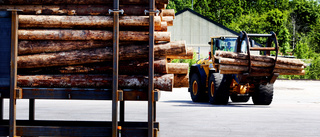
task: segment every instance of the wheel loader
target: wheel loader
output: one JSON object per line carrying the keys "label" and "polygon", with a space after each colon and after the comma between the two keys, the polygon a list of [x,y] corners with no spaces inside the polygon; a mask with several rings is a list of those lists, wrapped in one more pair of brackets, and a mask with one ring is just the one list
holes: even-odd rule
{"label": "wheel loader", "polygon": [[[269,72],[261,74],[251,71],[251,54],[259,54],[263,53],[265,55],[270,56],[270,52],[274,54],[274,65],[272,69],[274,69],[278,54],[279,49],[276,35],[273,31],[269,34],[248,34],[244,31],[242,31],[239,36],[219,36],[211,37],[211,41],[209,43],[210,47],[209,58],[200,60],[196,64],[192,65],[189,74],[189,91],[193,102],[209,102],[212,104],[226,105],[229,101],[229,96],[232,102],[247,102],[252,96],[252,100],[255,105],[270,105],[273,98],[273,84],[280,73],[274,73],[272,70]],[[220,74],[215,55],[215,51],[225,51],[239,53],[244,53],[249,56],[249,67],[248,71],[240,74]],[[266,42],[264,47],[254,41],[255,38],[260,38],[265,36]]]}

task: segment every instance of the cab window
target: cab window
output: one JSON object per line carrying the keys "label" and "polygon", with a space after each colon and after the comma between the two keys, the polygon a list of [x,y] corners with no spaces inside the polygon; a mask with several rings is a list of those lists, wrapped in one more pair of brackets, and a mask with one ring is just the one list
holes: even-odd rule
{"label": "cab window", "polygon": [[225,51],[233,52],[235,51],[236,39],[237,38],[220,38],[222,39],[218,39],[219,43],[220,50]]}

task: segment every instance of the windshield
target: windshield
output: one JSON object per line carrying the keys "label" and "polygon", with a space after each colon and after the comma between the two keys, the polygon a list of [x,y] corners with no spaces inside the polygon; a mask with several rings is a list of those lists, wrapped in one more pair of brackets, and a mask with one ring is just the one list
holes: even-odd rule
{"label": "windshield", "polygon": [[226,38],[222,39],[217,39],[217,42],[215,42],[219,45],[217,45],[218,49],[222,50],[223,51],[228,51],[233,52],[235,51],[235,47],[237,38]]}

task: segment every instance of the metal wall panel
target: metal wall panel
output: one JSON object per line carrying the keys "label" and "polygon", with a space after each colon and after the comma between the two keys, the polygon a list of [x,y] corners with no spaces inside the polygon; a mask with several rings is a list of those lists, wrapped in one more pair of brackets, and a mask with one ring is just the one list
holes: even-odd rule
{"label": "metal wall panel", "polygon": [[171,37],[171,41],[184,40],[185,40],[188,47],[193,47],[194,51],[198,53],[198,47],[200,47],[200,51],[201,57],[208,57],[209,47],[208,42],[210,41],[210,37],[212,36],[229,35],[235,35],[234,33],[205,19],[189,11],[190,9],[176,16],[173,22],[174,25],[168,27],[168,32],[172,33]]}

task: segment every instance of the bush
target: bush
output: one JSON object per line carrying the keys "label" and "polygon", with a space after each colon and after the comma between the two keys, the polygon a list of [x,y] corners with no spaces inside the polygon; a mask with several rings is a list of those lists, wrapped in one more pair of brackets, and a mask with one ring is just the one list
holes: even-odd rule
{"label": "bush", "polygon": [[174,59],[170,62],[173,63],[189,63],[189,71],[191,67],[191,66],[197,62],[196,56],[197,56],[196,52],[194,52],[193,57],[193,59]]}

